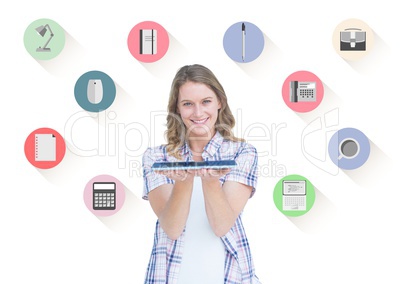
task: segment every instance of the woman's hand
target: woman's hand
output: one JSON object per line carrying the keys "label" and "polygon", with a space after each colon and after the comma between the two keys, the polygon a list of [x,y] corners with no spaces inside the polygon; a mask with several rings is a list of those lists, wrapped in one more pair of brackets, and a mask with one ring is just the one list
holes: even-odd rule
{"label": "woman's hand", "polygon": [[175,181],[176,182],[192,182],[194,177],[194,173],[191,172],[186,170],[162,170],[164,171],[159,171],[159,173],[164,175],[169,178]]}
{"label": "woman's hand", "polygon": [[223,176],[229,173],[231,169],[198,169],[200,170],[195,170],[194,173],[195,176],[200,176],[203,182],[207,183],[212,182],[217,182]]}

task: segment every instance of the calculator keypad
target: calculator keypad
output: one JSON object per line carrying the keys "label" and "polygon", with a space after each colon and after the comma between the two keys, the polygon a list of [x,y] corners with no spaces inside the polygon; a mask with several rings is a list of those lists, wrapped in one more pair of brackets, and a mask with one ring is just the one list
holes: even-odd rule
{"label": "calculator keypad", "polygon": [[95,210],[114,210],[115,208],[115,200],[116,202],[115,193],[113,192],[98,192],[94,191],[93,202],[93,206]]}

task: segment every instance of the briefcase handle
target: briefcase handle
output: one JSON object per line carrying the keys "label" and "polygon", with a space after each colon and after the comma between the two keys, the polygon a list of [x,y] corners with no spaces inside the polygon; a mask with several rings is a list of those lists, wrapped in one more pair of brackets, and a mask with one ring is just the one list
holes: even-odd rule
{"label": "briefcase handle", "polygon": [[361,29],[357,28],[349,28],[345,29],[345,31],[350,30],[357,30],[361,31]]}

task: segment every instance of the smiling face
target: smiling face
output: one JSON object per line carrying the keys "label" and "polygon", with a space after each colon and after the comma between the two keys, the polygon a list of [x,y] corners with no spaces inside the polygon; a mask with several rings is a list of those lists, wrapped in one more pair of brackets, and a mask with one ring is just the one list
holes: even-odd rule
{"label": "smiling face", "polygon": [[178,98],[177,111],[181,117],[187,129],[187,136],[192,137],[205,137],[211,139],[215,133],[215,126],[218,116],[218,110],[222,107],[215,93],[205,84],[188,81],[179,88],[179,94]]}

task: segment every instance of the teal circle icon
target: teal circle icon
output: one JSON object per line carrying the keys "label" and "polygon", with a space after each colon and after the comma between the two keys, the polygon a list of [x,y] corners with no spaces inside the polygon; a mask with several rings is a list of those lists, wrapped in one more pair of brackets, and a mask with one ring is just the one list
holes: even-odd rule
{"label": "teal circle icon", "polygon": [[114,83],[112,79],[106,74],[100,71],[90,71],[80,76],[76,83],[74,88],[74,92],[75,98],[78,104],[85,110],[92,112],[99,112],[107,109],[113,102],[115,98],[116,94],[116,88]]}
{"label": "teal circle icon", "polygon": [[303,176],[294,174],[286,176],[278,181],[274,189],[273,199],[276,206],[278,210],[287,216],[295,217],[303,215],[307,213],[312,207],[314,203],[315,199],[315,192],[314,187],[310,181]]}
{"label": "teal circle icon", "polygon": [[59,24],[54,21],[50,19],[42,18],[44,19],[39,19],[31,23],[26,29],[24,35],[24,44],[26,49],[31,56],[36,59],[41,60],[48,60],[53,58],[60,54],[64,47],[65,43],[65,33],[63,28]]}

